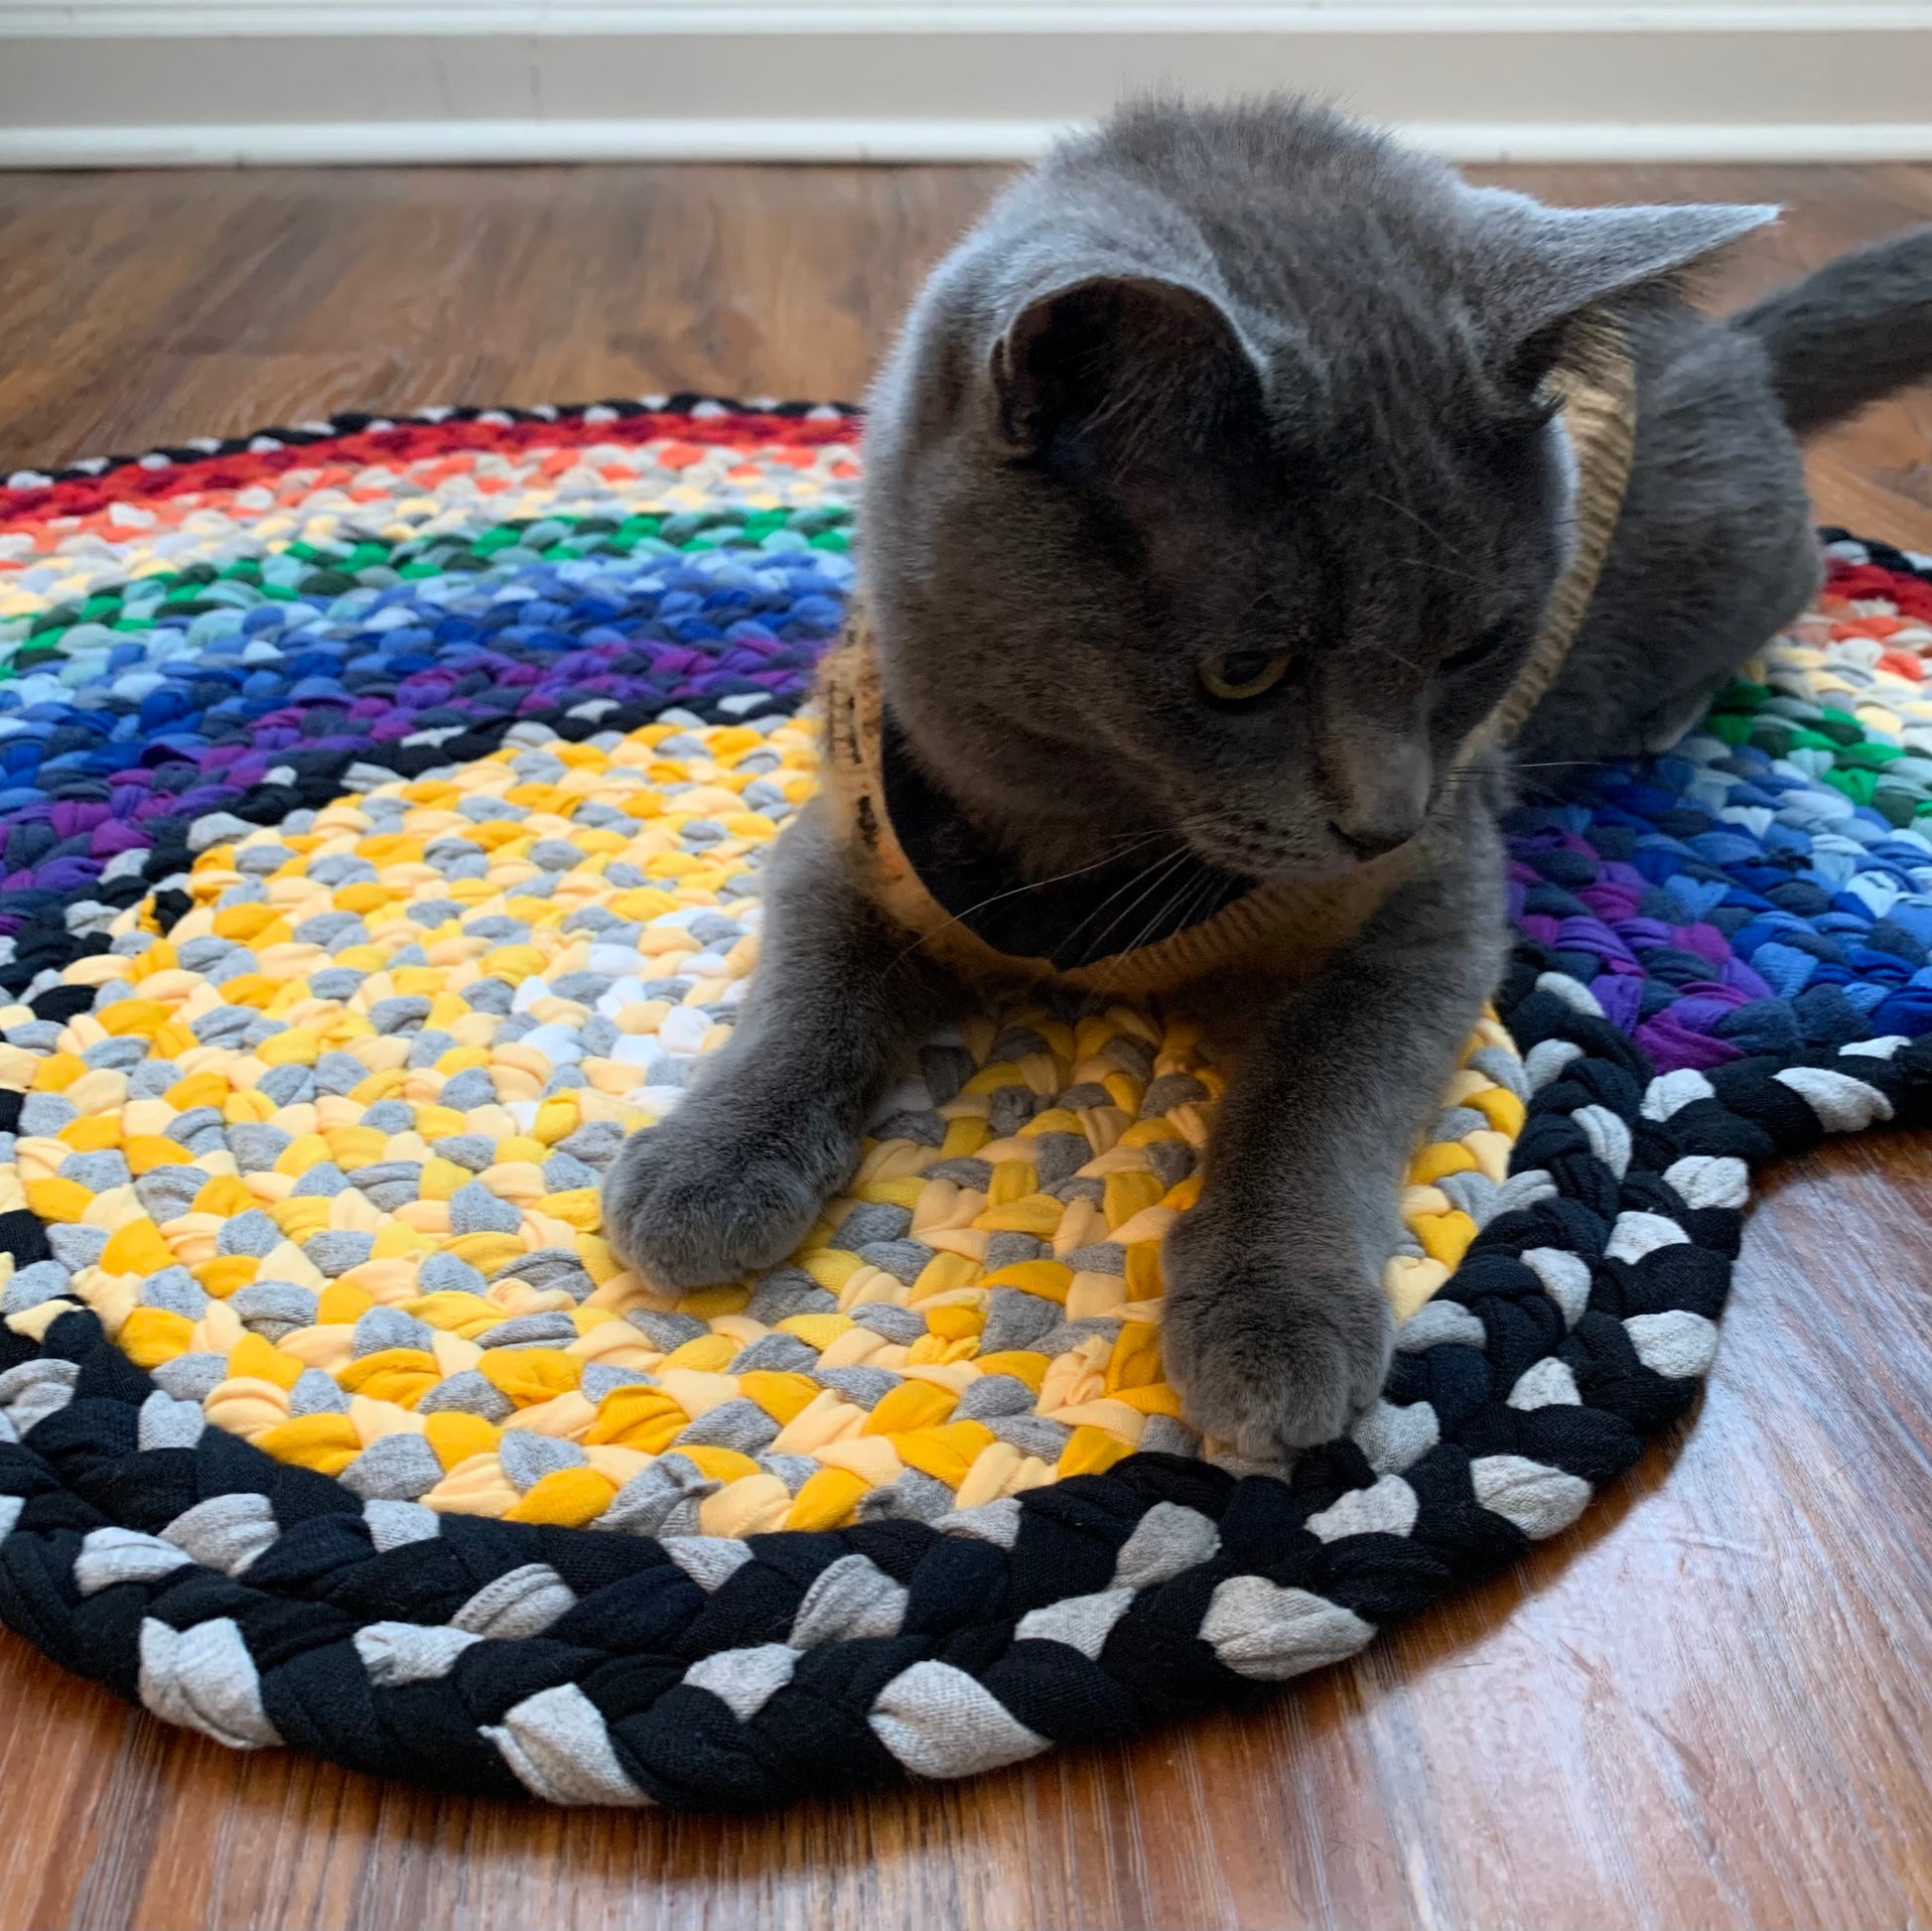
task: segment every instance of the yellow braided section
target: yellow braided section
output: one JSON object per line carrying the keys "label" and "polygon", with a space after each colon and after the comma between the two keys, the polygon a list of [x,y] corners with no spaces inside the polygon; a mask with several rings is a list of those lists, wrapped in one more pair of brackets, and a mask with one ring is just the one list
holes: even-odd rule
{"label": "yellow braided section", "polygon": [[[677,1099],[664,1063],[711,1049],[757,956],[751,930],[725,944],[691,929],[700,909],[756,924],[754,857],[785,809],[752,810],[743,793],[797,804],[813,787],[814,727],[791,720],[774,729],[647,727],[608,750],[556,742],[334,803],[302,831],[265,829],[203,853],[191,877],[194,909],[142,952],[82,959],[64,976],[100,994],[48,1050],[0,1044],[0,1084],[61,1099],[57,1132],[23,1131],[0,1174],[0,1211],[26,1205],[53,1225],[96,1230],[73,1289],[142,1367],[212,1357],[206,1418],[284,1459],[348,1478],[389,1436],[418,1436],[435,1461],[416,1497],[433,1509],[589,1525],[660,1457],[683,1455],[699,1487],[695,1529],[721,1536],[838,1525],[908,1470],[945,1485],[960,1508],[1108,1464],[1139,1447],[1188,1445],[1160,1365],[1161,1236],[1189,1203],[1221,1079],[1188,1028],[1121,1004],[1069,1026],[1026,1000],[959,1033],[974,1069],[939,1110],[944,1141],[878,1140],[794,1259],[837,1310],[754,1319],[755,1282],[671,1298],[621,1268],[602,1237],[595,1185],[555,1185],[559,1150],[601,1123],[630,1132]],[[1406,1317],[1449,1276],[1476,1229],[1445,1188],[1460,1172],[1502,1181],[1522,1103],[1467,1058],[1444,1097],[1454,1136],[1419,1150],[1402,1204],[1412,1241],[1389,1265],[1388,1292]],[[862,1206],[900,1208],[931,1257],[909,1281],[841,1244],[841,1230]],[[953,1411],[988,1373],[1024,1383],[1042,1429],[1019,1441]],[[988,1310],[1004,1289],[1053,1305],[1063,1339],[985,1350]],[[773,1332],[801,1342],[813,1364],[734,1371],[735,1361]],[[587,996],[625,963],[579,914],[589,907],[622,923],[630,978]],[[687,1439],[730,1403],[758,1449]],[[1043,1190],[1036,1158],[1050,1138],[1062,1173],[1071,1134],[1082,1186]],[[1002,1232],[1035,1236],[1040,1258],[989,1267],[988,1244]],[[427,856],[448,838],[483,850],[459,878]],[[342,912],[361,919],[349,945],[297,935]],[[239,1126],[268,1128],[272,1162],[236,1160]],[[369,1346],[376,1310],[396,1310],[410,1344]],[[140,1041],[148,1057],[132,1067],[95,1063],[104,1040]],[[208,937],[246,949],[204,971],[182,963]],[[868,1403],[822,1375],[855,1367],[880,1371]],[[1505,1032],[1485,1018],[1467,1052],[1514,1054]],[[984,1163],[983,1187],[926,1172],[960,1159]],[[319,1074],[313,1096],[280,1102],[292,1066]],[[1104,1242],[1124,1255],[1117,1273],[1072,1264]],[[37,1334],[65,1304],[54,1301],[8,1316]],[[996,1096],[1016,1084],[1048,1101],[1003,1109]],[[151,1213],[138,1189],[145,1177],[173,1187]],[[642,997],[644,981],[679,982],[681,997]],[[1022,1034],[1028,1050],[995,1058],[994,1041]],[[120,931],[155,930],[150,913],[129,911]],[[18,1005],[0,1010],[0,1031],[32,1020]],[[451,1040],[425,1064],[422,1036]]]}

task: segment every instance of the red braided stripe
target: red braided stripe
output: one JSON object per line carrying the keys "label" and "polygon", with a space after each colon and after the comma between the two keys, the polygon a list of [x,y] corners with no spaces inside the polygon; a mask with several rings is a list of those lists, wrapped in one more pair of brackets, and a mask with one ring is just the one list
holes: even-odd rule
{"label": "red braided stripe", "polygon": [[666,439],[696,447],[776,445],[810,449],[857,440],[858,418],[812,420],[752,411],[700,417],[683,413],[649,412],[593,421],[566,415],[555,420],[412,422],[259,452],[244,451],[151,469],[134,460],[97,478],[75,478],[32,487],[0,486],[0,515],[19,520],[94,513],[115,501],[151,502],[193,491],[243,487],[270,481],[289,471],[327,465],[408,464],[459,451],[518,454],[535,448],[617,444],[631,446]]}

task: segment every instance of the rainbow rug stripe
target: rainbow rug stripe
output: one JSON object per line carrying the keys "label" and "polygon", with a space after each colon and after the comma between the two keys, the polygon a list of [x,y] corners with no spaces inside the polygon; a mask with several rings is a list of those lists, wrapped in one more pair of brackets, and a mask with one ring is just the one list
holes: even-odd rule
{"label": "rainbow rug stripe", "polygon": [[1814,609],[1717,700],[1703,727],[1670,756],[1638,766],[1607,766],[1574,780],[1562,806],[1517,814],[1511,908],[1519,927],[1555,966],[1587,984],[1607,1015],[1641,1044],[1659,1069],[1720,1066],[1756,1054],[1932,1030],[1932,574],[1924,562],[1829,532],[1830,582]]}
{"label": "rainbow rug stripe", "polygon": [[706,720],[745,720],[796,701],[843,610],[856,466],[852,413],[828,407],[738,411],[705,400],[656,400],[562,412],[467,411],[395,425],[364,417],[47,476],[16,474],[0,494],[0,925],[38,941],[60,912],[70,929],[180,871],[243,805],[247,824],[271,824],[389,775],[410,775],[486,755],[526,720],[546,719],[545,738],[636,729],[673,705]]}
{"label": "rainbow rug stripe", "polygon": [[1189,1431],[1160,1373],[1161,1234],[1188,1206],[1220,1077],[1184,1027],[1132,1005],[1035,999],[932,1039],[875,1119],[860,1172],[785,1267],[677,1299],[628,1274],[601,1238],[597,1185],[624,1134],[663,1116],[730,1026],[756,956],[762,857],[815,780],[812,726],[794,715],[846,602],[858,428],[849,410],[694,399],[351,419],[9,480],[0,494],[0,1615],[61,1662],[235,1746],[301,1746],[370,1770],[568,1803],[744,1805],[886,1775],[959,1775],[1206,1707],[1332,1660],[1569,1522],[1694,1395],[1712,1358],[1751,1164],[1830,1132],[1932,1113],[1932,569],[1832,532],[1828,592],[1670,758],[1583,773],[1513,824],[1514,963],[1413,1162],[1388,1288],[1403,1326],[1385,1397],[1352,1433],[1280,1474],[1229,1467]]}

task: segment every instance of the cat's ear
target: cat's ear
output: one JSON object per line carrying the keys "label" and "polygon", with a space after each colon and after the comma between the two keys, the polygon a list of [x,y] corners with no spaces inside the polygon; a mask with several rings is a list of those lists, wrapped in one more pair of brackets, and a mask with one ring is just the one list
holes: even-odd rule
{"label": "cat's ear", "polygon": [[1101,271],[1076,275],[1022,301],[995,339],[988,362],[996,434],[1018,454],[1035,454],[1065,424],[1104,424],[1131,438],[1158,426],[1181,434],[1204,431],[1229,403],[1259,390],[1260,358],[1224,303],[1198,284],[1158,275]]}
{"label": "cat's ear", "polygon": [[1513,192],[1487,189],[1464,190],[1474,210],[1487,322],[1503,349],[1537,359],[1536,348],[1560,341],[1564,323],[1583,310],[1647,283],[1673,280],[1738,238],[1777,219],[1780,209],[1772,206],[1705,204],[1573,208],[1552,207]]}

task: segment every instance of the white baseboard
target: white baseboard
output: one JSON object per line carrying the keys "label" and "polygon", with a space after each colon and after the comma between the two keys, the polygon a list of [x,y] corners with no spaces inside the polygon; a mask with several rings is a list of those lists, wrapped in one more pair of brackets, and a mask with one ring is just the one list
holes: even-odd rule
{"label": "white baseboard", "polygon": [[1009,36],[1084,35],[1094,40],[1153,33],[1170,36],[1261,32],[1277,35],[1466,33],[1843,32],[1925,28],[1932,20],[1928,0],[10,0],[0,19],[0,38],[315,37],[320,34],[389,37],[423,34],[828,35],[855,38],[962,33]]}
{"label": "white baseboard", "polygon": [[637,160],[1007,160],[1035,154],[1056,129],[1093,120],[1127,92],[1174,88],[1209,99],[1283,86],[1326,95],[1457,159],[1809,161],[1932,158],[1932,4],[1714,0],[1612,5],[1606,0],[1422,0],[1187,6],[1061,0],[1023,10],[1008,0],[716,0],[713,9],[656,0],[400,0],[384,13],[372,0],[0,0],[0,166],[53,168],[236,164]]}
{"label": "white baseboard", "polygon": [[[935,163],[1025,161],[1039,155],[1070,123],[1005,121],[720,120],[504,120],[187,124],[123,127],[0,127],[0,169],[167,168],[224,166],[527,164],[624,162]],[[1932,160],[1932,122],[1871,124],[1592,124],[1398,123],[1398,132],[1413,144],[1456,162],[1568,162],[1841,163],[1877,160]]]}

